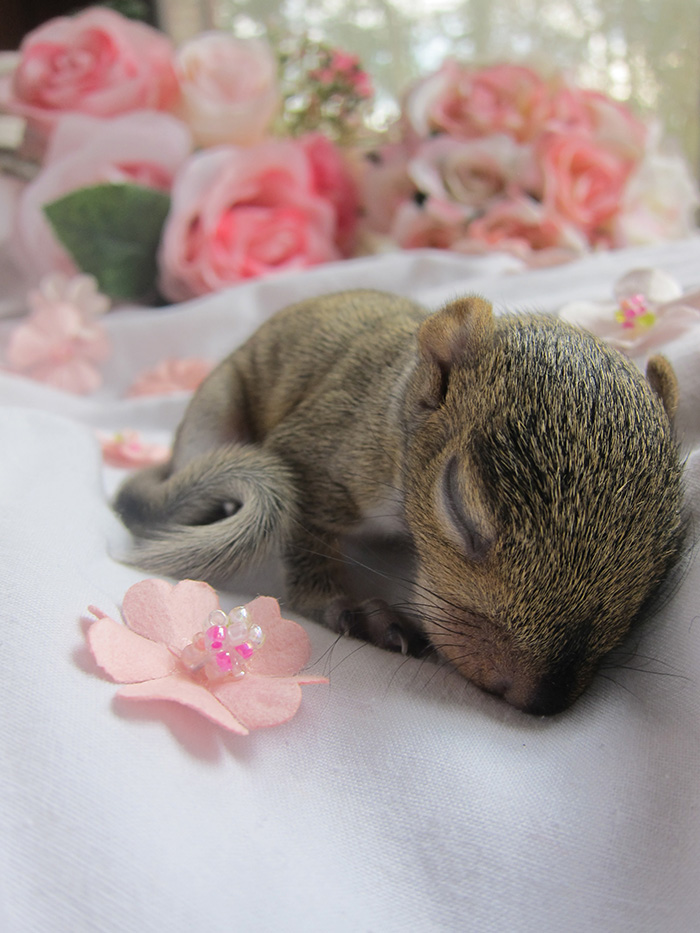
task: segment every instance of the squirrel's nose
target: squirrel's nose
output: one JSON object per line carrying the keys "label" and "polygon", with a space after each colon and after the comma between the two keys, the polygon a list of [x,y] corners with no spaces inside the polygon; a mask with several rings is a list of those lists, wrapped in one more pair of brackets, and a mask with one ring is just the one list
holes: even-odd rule
{"label": "squirrel's nose", "polygon": [[502,674],[481,682],[481,687],[487,692],[503,699],[509,704],[522,711],[535,716],[549,716],[560,712],[567,708],[572,701],[570,677],[548,676],[534,683],[528,678],[520,678],[517,674],[507,675]]}
{"label": "squirrel's nose", "polygon": [[503,694],[504,699],[522,711],[535,716],[551,716],[563,711],[571,704],[574,698],[570,678],[547,676],[532,688],[523,692],[512,689]]}

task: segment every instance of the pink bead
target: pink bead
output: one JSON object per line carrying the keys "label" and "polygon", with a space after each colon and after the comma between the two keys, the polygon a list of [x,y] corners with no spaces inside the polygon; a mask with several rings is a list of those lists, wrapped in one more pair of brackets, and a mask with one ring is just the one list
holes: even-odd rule
{"label": "pink bead", "polygon": [[250,645],[246,643],[241,644],[236,646],[235,650],[239,653],[244,660],[249,660],[252,656],[255,650]]}
{"label": "pink bead", "polygon": [[209,648],[215,651],[220,650],[223,646],[227,636],[227,630],[225,626],[215,625],[207,629],[206,634],[206,643]]}

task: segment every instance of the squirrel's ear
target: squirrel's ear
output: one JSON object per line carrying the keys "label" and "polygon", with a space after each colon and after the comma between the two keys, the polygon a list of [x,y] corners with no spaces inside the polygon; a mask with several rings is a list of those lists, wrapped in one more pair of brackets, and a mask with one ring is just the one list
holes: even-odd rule
{"label": "squirrel's ear", "polygon": [[419,347],[422,355],[438,364],[441,369],[448,369],[460,362],[466,362],[477,357],[492,342],[494,329],[492,306],[490,302],[477,296],[470,296],[453,301],[441,310],[433,314],[422,324],[418,335]]}
{"label": "squirrel's ear", "polygon": [[435,367],[435,376],[432,394],[444,398],[451,368],[459,363],[468,365],[488,351],[493,341],[494,323],[491,303],[477,296],[469,296],[452,302],[426,319],[418,331],[418,345],[421,359]]}
{"label": "squirrel's ear", "polygon": [[679,403],[679,388],[675,373],[669,361],[663,355],[655,355],[648,360],[646,371],[646,377],[652,388],[659,397],[662,403],[670,421],[673,422]]}

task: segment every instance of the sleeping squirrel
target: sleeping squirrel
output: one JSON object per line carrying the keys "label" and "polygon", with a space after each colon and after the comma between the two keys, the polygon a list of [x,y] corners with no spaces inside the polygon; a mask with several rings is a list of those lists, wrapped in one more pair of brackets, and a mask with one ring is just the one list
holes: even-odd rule
{"label": "sleeping squirrel", "polygon": [[[431,314],[407,298],[360,289],[305,301],[280,311],[212,372],[195,394],[178,429],[169,463],[135,473],[118,491],[115,508],[138,539],[134,562],[156,572],[229,583],[238,570],[276,550],[282,555],[291,607],[343,632],[410,653],[438,652],[473,683],[527,712],[545,716],[564,709],[586,688],[602,658],[621,641],[678,556],[682,537],[682,468],[671,424],[679,395],[674,373],[664,357],[652,357],[645,376],[621,354],[590,335],[543,315],[493,316],[491,304],[479,296],[460,298]],[[416,559],[408,614],[378,600],[352,601],[347,592],[338,547],[343,535],[377,515],[406,530]]]}

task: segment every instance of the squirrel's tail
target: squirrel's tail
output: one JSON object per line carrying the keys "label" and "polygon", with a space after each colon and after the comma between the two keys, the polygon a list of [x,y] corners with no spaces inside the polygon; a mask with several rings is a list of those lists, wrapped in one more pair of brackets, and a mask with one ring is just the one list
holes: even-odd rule
{"label": "squirrel's tail", "polygon": [[170,464],[142,470],[126,481],[117,494],[114,507],[138,540],[128,561],[152,571],[182,578],[187,577],[220,583],[229,581],[235,572],[262,558],[288,540],[297,512],[297,492],[290,471],[278,457],[254,446],[228,445],[199,457],[180,470],[169,474]]}

